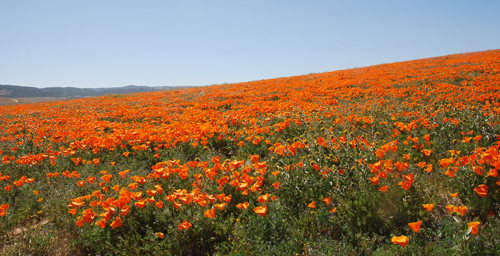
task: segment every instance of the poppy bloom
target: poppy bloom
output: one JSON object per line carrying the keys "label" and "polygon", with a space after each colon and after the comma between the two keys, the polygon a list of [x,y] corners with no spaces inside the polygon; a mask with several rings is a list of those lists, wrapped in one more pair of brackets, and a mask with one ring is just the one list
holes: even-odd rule
{"label": "poppy bloom", "polygon": [[272,186],[276,189],[278,189],[280,184],[280,182],[278,181],[272,184]]}
{"label": "poppy bloom", "polygon": [[98,215],[102,217],[106,220],[110,220],[112,213],[108,211],[105,212]]}
{"label": "poppy bloom", "polygon": [[214,218],[216,213],[216,209],[214,208],[211,209],[204,212],[204,215],[209,218]]}
{"label": "poppy bloom", "polygon": [[487,192],[488,188],[487,185],[483,184],[482,184],[477,187],[479,188],[474,188],[474,191],[476,191],[478,195],[482,197],[486,197],[487,196]]}
{"label": "poppy bloom", "polygon": [[386,193],[388,189],[388,186],[386,185],[381,187],[378,189],[378,190],[382,192]]}
{"label": "poppy bloom", "polygon": [[125,178],[126,174],[131,170],[124,170],[124,171],[117,173],[123,178]]}
{"label": "poppy bloom", "polygon": [[160,200],[161,201],[157,201],[155,204],[159,209],[163,208],[164,205],[162,201]]}
{"label": "poppy bloom", "polygon": [[100,178],[102,179],[107,183],[109,183],[111,178],[112,178],[112,175],[108,174],[109,175],[104,175]]}
{"label": "poppy bloom", "polygon": [[467,207],[465,206],[458,206],[454,208],[454,211],[461,215],[462,216],[464,216],[467,209]]}
{"label": "poppy bloom", "polygon": [[181,230],[186,229],[186,230],[190,228],[191,226],[192,228],[192,224],[189,221],[185,220],[179,225],[178,229]]}
{"label": "poppy bloom", "polygon": [[472,222],[467,224],[468,226],[468,231],[469,229],[472,234],[477,234],[478,228],[478,224],[479,226],[480,222]]}
{"label": "poppy bloom", "polygon": [[401,236],[394,237],[390,240],[395,244],[398,244],[404,247],[406,246],[408,241],[409,241],[409,238],[403,235]]}
{"label": "poppy bloom", "polygon": [[236,204],[238,205],[235,207],[242,209],[248,209],[248,207],[249,203],[247,202],[243,203]]}
{"label": "poppy bloom", "polygon": [[93,183],[95,180],[95,176],[93,176],[88,178],[87,177],[87,182],[89,182],[90,184],[94,184]]}
{"label": "poppy bloom", "polygon": [[416,222],[408,223],[408,225],[416,232],[418,232],[420,228],[422,222],[420,220]]}
{"label": "poppy bloom", "polygon": [[101,220],[96,222],[95,224],[97,225],[103,229],[104,229],[106,225],[106,221],[105,219],[101,219]]}
{"label": "poppy bloom", "polygon": [[137,189],[137,185],[139,184],[136,183],[132,183],[128,185],[132,190],[133,190]]}
{"label": "poppy bloom", "polygon": [[7,212],[5,211],[9,208],[9,204],[2,204],[4,205],[0,205],[0,216],[5,216]]}
{"label": "poppy bloom", "polygon": [[328,205],[330,204],[331,198],[332,197],[327,197],[322,200]]}
{"label": "poppy bloom", "polygon": [[422,205],[426,210],[430,212],[430,210],[431,212],[434,206],[434,204],[422,204]]}
{"label": "poppy bloom", "polygon": [[431,154],[432,150],[423,149],[423,150],[420,151],[426,156],[429,156]]}
{"label": "poppy bloom", "polygon": [[496,177],[498,176],[498,172],[497,169],[492,169],[487,173],[486,177],[493,176],[491,177]]}
{"label": "poppy bloom", "polygon": [[153,196],[150,198],[146,198],[146,201],[151,204],[154,204],[155,202],[155,200]]}
{"label": "poppy bloom", "polygon": [[122,222],[120,217],[116,217],[115,219],[110,225],[113,229],[116,228],[120,227],[122,226]]}
{"label": "poppy bloom", "polygon": [[454,208],[454,205],[447,205],[446,207],[450,213],[452,213]]}
{"label": "poppy bloom", "polygon": [[81,219],[75,222],[76,223],[78,227],[82,227],[84,220],[85,219]]}
{"label": "poppy bloom", "polygon": [[158,238],[163,239],[164,238],[164,234],[161,232],[157,232],[154,234],[158,236]]}
{"label": "poppy bloom", "polygon": [[141,208],[141,209],[145,207],[145,201],[147,200],[142,199],[140,200],[139,201],[134,203],[137,207]]}
{"label": "poppy bloom", "polygon": [[315,208],[316,206],[316,202],[315,201],[311,202],[308,206],[310,208]]}
{"label": "poppy bloom", "polygon": [[227,205],[227,204],[225,201],[224,203],[216,204],[213,206],[221,211],[223,211]]}
{"label": "poppy bloom", "polygon": [[257,200],[258,202],[263,203],[263,204],[268,202],[270,195],[271,194],[267,194],[259,196],[259,198]]}
{"label": "poppy bloom", "polygon": [[267,214],[268,210],[267,206],[263,205],[265,206],[259,206],[255,208],[254,207],[254,212],[263,217],[265,217]]}
{"label": "poppy bloom", "polygon": [[451,196],[456,198],[458,194],[459,193],[452,193]]}

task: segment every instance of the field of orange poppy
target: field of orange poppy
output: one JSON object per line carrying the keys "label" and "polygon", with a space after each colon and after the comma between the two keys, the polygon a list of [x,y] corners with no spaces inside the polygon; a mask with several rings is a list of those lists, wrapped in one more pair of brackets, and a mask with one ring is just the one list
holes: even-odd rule
{"label": "field of orange poppy", "polygon": [[480,252],[493,255],[500,250],[500,180],[498,176],[500,136],[500,49],[424,59],[324,73],[232,84],[148,93],[101,97],[0,107],[0,250],[1,254],[74,255],[102,254],[243,255],[282,254],[287,255],[416,254],[472,254]]}

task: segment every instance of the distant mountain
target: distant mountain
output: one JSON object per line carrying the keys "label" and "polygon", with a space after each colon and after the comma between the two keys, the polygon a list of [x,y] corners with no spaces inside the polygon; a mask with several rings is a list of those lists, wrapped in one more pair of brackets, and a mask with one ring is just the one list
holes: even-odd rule
{"label": "distant mountain", "polygon": [[182,86],[166,86],[154,87],[130,85],[122,87],[104,88],[86,88],[64,87],[55,87],[41,88],[12,85],[0,85],[0,96],[3,97],[14,98],[37,97],[50,97],[73,98],[80,98],[98,96],[113,94],[122,94],[147,92],[187,88]]}

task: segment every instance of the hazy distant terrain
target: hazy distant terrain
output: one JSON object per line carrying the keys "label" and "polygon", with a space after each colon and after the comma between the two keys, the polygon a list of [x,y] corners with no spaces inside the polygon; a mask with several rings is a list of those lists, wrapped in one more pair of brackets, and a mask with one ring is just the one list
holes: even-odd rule
{"label": "hazy distant terrain", "polygon": [[190,86],[163,86],[155,87],[128,85],[130,86],[107,88],[86,88],[64,87],[56,87],[40,88],[24,86],[10,85],[0,85],[0,105],[5,105],[24,104],[28,103],[48,101],[68,99],[74,99],[114,94],[123,94],[158,91],[185,88]]}

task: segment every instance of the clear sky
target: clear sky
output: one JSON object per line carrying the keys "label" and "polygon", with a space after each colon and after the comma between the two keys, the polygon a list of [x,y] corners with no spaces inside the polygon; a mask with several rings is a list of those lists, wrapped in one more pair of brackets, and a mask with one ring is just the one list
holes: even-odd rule
{"label": "clear sky", "polygon": [[218,1],[93,0],[77,1],[0,0],[0,84],[5,84],[41,87],[113,87],[131,85],[166,86],[201,85],[241,82],[322,72],[459,53],[500,49],[500,0],[433,0],[359,1],[355,0],[307,1],[278,0]]}

